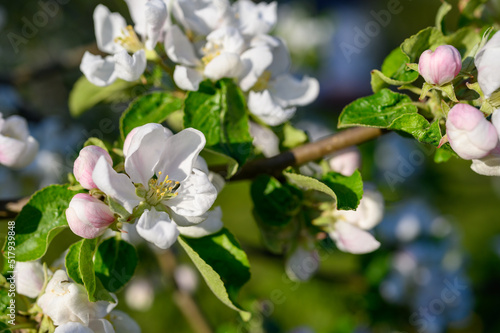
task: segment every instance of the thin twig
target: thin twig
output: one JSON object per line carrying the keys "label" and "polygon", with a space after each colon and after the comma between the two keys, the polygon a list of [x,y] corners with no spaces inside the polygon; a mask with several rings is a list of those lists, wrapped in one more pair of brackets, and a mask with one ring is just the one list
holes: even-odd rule
{"label": "thin twig", "polygon": [[261,174],[265,174],[278,175],[281,171],[290,166],[301,165],[305,163],[317,160],[327,155],[340,150],[369,141],[382,135],[385,131],[375,128],[370,128],[359,127],[348,129],[337,133],[318,141],[300,146],[293,149],[270,158],[262,159],[251,162],[245,165],[231,180],[237,180],[252,179]]}

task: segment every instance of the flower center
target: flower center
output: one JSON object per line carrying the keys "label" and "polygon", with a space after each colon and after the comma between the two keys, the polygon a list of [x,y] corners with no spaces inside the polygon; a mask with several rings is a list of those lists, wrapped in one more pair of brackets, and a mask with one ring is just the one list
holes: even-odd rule
{"label": "flower center", "polygon": [[272,74],[270,71],[264,71],[264,72],[259,78],[255,84],[252,88],[253,91],[259,92],[264,90],[267,89],[268,84],[271,78]]}
{"label": "flower center", "polygon": [[128,25],[125,30],[122,30],[122,36],[115,38],[115,43],[117,43],[121,45],[128,51],[132,53],[134,53],[144,48],[144,46],[135,32],[132,26]]}
{"label": "flower center", "polygon": [[[180,186],[180,182],[171,180],[169,179],[168,174],[164,180],[160,182],[159,179],[151,178],[148,184],[149,185],[149,189],[145,195],[145,199],[151,206],[155,206],[162,201],[170,199],[178,195],[177,190]],[[159,176],[161,176],[162,172],[158,172]]]}
{"label": "flower center", "polygon": [[210,45],[205,46],[202,50],[203,54],[205,54],[205,55],[201,60],[204,66],[205,66],[213,60],[213,59],[221,54],[222,47],[220,45],[216,44],[209,43]]}

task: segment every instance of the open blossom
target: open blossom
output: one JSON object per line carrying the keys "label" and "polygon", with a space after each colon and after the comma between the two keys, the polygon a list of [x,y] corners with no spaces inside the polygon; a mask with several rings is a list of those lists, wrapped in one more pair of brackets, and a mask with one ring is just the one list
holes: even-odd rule
{"label": "open blossom", "polygon": [[0,163],[11,168],[22,168],[28,166],[34,159],[38,151],[39,145],[37,141],[31,136],[28,130],[28,126],[26,120],[20,116],[14,115],[4,120],[1,112],[0,114]]}
{"label": "open blossom", "polygon": [[105,232],[109,225],[116,221],[113,213],[106,204],[86,193],[78,193],[72,198],[66,211],[66,217],[70,228],[74,233],[83,238],[92,239],[101,235]]}
{"label": "open blossom", "polygon": [[475,65],[478,72],[477,77],[480,87],[486,98],[490,98],[495,91],[500,88],[500,78],[498,74],[500,70],[500,33],[497,32],[483,47],[477,54],[475,58]]}
{"label": "open blossom", "polygon": [[113,164],[111,157],[107,151],[102,148],[97,146],[92,145],[83,148],[80,152],[78,157],[74,163],[73,172],[77,181],[82,185],[82,187],[89,190],[97,187],[94,183],[92,179],[92,175],[95,165],[100,157],[103,156],[105,157],[107,162],[111,165]]}
{"label": "open blossom", "polygon": [[56,326],[71,322],[77,322],[87,326],[92,320],[101,318],[108,314],[113,309],[116,304],[104,301],[92,302],[88,300],[87,292],[83,286],[69,281],[67,274],[62,270],[57,270],[48,283],[43,294],[39,298],[37,302],[44,314],[48,315]]}
{"label": "open blossom", "polygon": [[[93,180],[99,190],[105,193],[109,199],[120,205],[130,214],[135,213],[139,215],[136,225],[136,230],[141,237],[161,248],[168,248],[175,242],[179,233],[178,226],[187,227],[198,224],[206,220],[208,216],[207,212],[217,197],[217,191],[210,181],[207,173],[195,166],[200,152],[205,144],[205,136],[197,130],[190,128],[184,130],[174,135],[166,128],[158,124],[148,124],[138,128],[129,134],[124,144],[125,166],[126,174],[116,172],[109,164],[104,156],[100,157],[94,169]],[[135,212],[136,207],[142,211]]]}
{"label": "open blossom", "polygon": [[165,2],[161,0],[140,1],[130,0],[127,2],[133,19],[135,23],[135,28],[143,37],[143,41],[140,40],[131,26],[127,26],[125,19],[118,13],[111,13],[107,7],[101,4],[96,7],[93,15],[97,45],[100,51],[112,54],[104,58],[86,52],[81,62],[80,69],[91,83],[98,86],[106,86],[112,83],[117,79],[122,79],[126,81],[134,81],[139,79],[146,67],[146,53],[144,48],[153,49],[158,41],[163,40],[167,25],[167,7]]}
{"label": "open blossom", "polygon": [[17,293],[27,296],[31,298],[35,298],[39,295],[42,290],[45,280],[44,276],[44,272],[42,264],[38,261],[32,261],[28,262],[17,262],[15,268],[14,272],[16,288]]}
{"label": "open blossom", "polygon": [[480,159],[488,155],[497,145],[499,140],[497,132],[491,122],[486,119],[482,112],[472,106],[465,104],[457,104],[449,111],[446,126],[447,136],[450,144],[454,151],[462,158],[467,160],[476,159]]}
{"label": "open blossom", "polygon": [[[500,141],[495,148],[487,155],[481,158],[472,160],[471,169],[477,173],[482,175],[491,176],[500,176]],[[500,111],[496,110],[493,114],[491,119],[494,127],[495,127],[500,138]]]}
{"label": "open blossom", "polygon": [[365,189],[363,197],[356,211],[349,211],[339,210],[334,213],[336,220],[332,230],[329,233],[330,237],[334,240],[338,248],[342,251],[357,254],[369,253],[379,248],[380,244],[367,230],[371,229],[382,221],[384,206],[383,196],[378,192]]}
{"label": "open blossom", "polygon": [[451,81],[458,75],[462,67],[462,60],[459,51],[454,47],[450,45],[442,45],[437,47],[435,51],[427,50],[423,52],[419,59],[418,70],[427,83],[438,85],[442,85]]}

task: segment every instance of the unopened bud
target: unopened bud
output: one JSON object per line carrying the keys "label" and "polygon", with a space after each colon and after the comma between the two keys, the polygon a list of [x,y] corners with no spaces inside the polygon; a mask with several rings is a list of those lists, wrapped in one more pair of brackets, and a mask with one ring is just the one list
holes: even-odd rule
{"label": "unopened bud", "polygon": [[108,152],[102,148],[97,146],[92,145],[83,148],[80,152],[78,157],[75,161],[74,164],[73,172],[77,180],[84,188],[89,190],[97,187],[92,179],[92,174],[96,164],[98,160],[101,156],[105,156],[107,162],[112,166],[112,160]]}
{"label": "unopened bud", "polygon": [[104,233],[108,226],[115,221],[114,215],[107,205],[101,201],[85,193],[79,193],[73,197],[66,212],[66,216],[70,229],[77,235],[84,238],[91,239],[95,238]]}
{"label": "unopened bud", "polygon": [[456,48],[450,45],[440,45],[434,52],[430,50],[424,51],[420,57],[418,68],[419,72],[428,84],[442,85],[451,81],[458,75],[462,67],[462,62],[460,53]]}

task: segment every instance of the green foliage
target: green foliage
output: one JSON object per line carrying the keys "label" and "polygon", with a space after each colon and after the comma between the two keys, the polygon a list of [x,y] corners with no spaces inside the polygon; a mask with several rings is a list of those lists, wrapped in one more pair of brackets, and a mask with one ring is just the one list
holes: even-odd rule
{"label": "green foliage", "polygon": [[450,4],[445,1],[444,1],[440,7],[436,16],[435,23],[437,29],[442,32],[442,33],[446,31],[445,23],[444,20],[447,14],[451,11],[452,7]]}
{"label": "green foliage", "polygon": [[82,239],[82,240],[70,246],[69,250],[65,258],[65,265],[69,277],[79,284],[83,284],[88,294],[89,301],[94,302],[100,300],[114,302],[114,300],[109,293],[103,286],[100,280],[96,276],[94,268],[93,258],[97,247],[97,239]]}
{"label": "green foliage", "polygon": [[307,142],[308,140],[307,134],[303,131],[294,127],[288,122],[279,127],[278,133],[278,137],[280,141],[281,148],[286,149],[291,149],[301,145]]}
{"label": "green foliage", "polygon": [[1,321],[0,322],[0,332],[3,333],[12,333],[12,332],[9,328],[9,327],[10,326],[5,323]]}
{"label": "green foliage", "polygon": [[212,150],[226,155],[237,161],[240,166],[244,164],[248,158],[252,153],[252,138],[249,132],[248,115],[246,109],[245,98],[242,93],[232,80],[223,79],[214,84],[208,80],[201,83],[198,91],[194,92],[189,92],[184,104],[184,128],[192,127],[197,129],[204,133],[207,142],[206,147]]}
{"label": "green foliage", "polygon": [[84,142],[84,147],[91,146],[91,145],[100,147],[101,148],[109,152],[108,148],[107,147],[104,142],[100,139],[95,137],[90,137],[92,138],[87,139],[85,143]]}
{"label": "green foliage", "polygon": [[63,185],[51,185],[35,193],[29,201],[23,208],[15,220],[16,224],[15,230],[16,234],[15,240],[16,246],[16,261],[31,261],[41,258],[45,253],[52,239],[67,226],[65,211],[68,207],[71,199],[77,192],[69,190]]}
{"label": "green foliage", "polygon": [[178,241],[187,253],[201,274],[212,291],[224,304],[233,309],[239,311],[244,320],[250,319],[250,313],[245,311],[240,308],[235,301],[237,295],[240,289],[250,278],[250,266],[246,255],[235,238],[226,228],[216,234],[196,239],[179,236]]}
{"label": "green foliage", "polygon": [[174,96],[168,92],[155,92],[138,97],[133,101],[122,115],[120,119],[120,128],[121,138],[124,139],[131,130],[137,127],[150,123],[161,123],[166,120],[169,115],[182,108],[183,100],[180,98]]}
{"label": "green foliage", "polygon": [[288,182],[301,188],[307,190],[313,190],[318,191],[325,194],[335,201],[337,200],[336,194],[330,187],[318,180],[314,178],[286,171],[285,170],[284,174],[288,181]]}
{"label": "green foliage", "polygon": [[301,206],[301,193],[295,188],[287,184],[283,184],[275,178],[268,175],[261,175],[251,184],[251,195],[254,205],[255,212],[264,224],[274,226],[282,226],[288,224],[299,211]]}
{"label": "green foliage", "polygon": [[7,315],[11,312],[8,308],[11,303],[11,298],[9,295],[9,289],[5,288],[2,284],[2,288],[0,288],[0,322],[1,324],[1,320],[7,319]]}
{"label": "green foliage", "polygon": [[357,169],[351,176],[347,177],[335,172],[330,172],[325,175],[322,180],[325,184],[335,192],[337,199],[337,209],[344,210],[355,210],[358,206],[363,195],[363,184],[361,175]]}
{"label": "green foliage", "polygon": [[401,48],[398,47],[389,54],[384,61],[381,68],[381,71],[377,70],[373,70],[371,73],[371,84],[373,92],[376,93],[390,85],[398,86],[414,82],[419,76],[418,72],[408,68],[407,65],[410,61],[409,57],[402,52]]}
{"label": "green foliage", "polygon": [[132,277],[138,262],[138,256],[135,247],[125,241],[117,239],[113,237],[102,242],[99,246],[96,253],[94,267],[96,275],[102,282],[106,289],[112,292],[120,290]]}
{"label": "green foliage", "polygon": [[131,88],[137,84],[137,82],[130,82],[119,80],[108,86],[104,87],[98,87],[88,81],[85,76],[82,76],[74,85],[69,97],[69,109],[72,116],[75,117],[81,116],[85,111],[102,102],[110,102],[124,99],[124,91]]}
{"label": "green foliage", "polygon": [[419,58],[422,53],[428,49],[434,49],[439,46],[445,44],[445,39],[442,32],[435,27],[429,27],[422,30],[404,41],[401,46],[401,50],[408,56],[411,62],[418,62]]}

